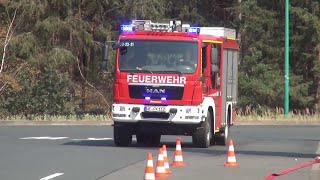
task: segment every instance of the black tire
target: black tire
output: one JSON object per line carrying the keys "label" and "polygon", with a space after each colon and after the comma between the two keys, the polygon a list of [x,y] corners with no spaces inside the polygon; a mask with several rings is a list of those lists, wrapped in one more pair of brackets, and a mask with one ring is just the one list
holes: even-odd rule
{"label": "black tire", "polygon": [[212,137],[211,122],[212,121],[211,114],[212,113],[208,112],[207,116],[204,122],[202,122],[200,127],[197,128],[195,132],[194,132],[192,137],[193,145],[200,148],[207,148],[210,146]]}
{"label": "black tire", "polygon": [[118,125],[116,122],[114,125],[114,142],[116,146],[129,146],[132,142],[132,131],[128,126],[122,125]]}

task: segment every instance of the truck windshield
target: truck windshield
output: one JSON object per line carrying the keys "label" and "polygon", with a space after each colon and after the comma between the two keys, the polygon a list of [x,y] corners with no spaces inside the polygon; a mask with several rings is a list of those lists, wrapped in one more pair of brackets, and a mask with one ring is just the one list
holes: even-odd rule
{"label": "truck windshield", "polygon": [[178,41],[136,40],[122,40],[121,43],[121,52],[119,58],[119,65],[120,71],[135,72],[167,73],[171,73],[173,72],[186,74],[190,74],[195,72],[198,63],[197,59],[198,55],[197,48],[197,42],[185,41]]}

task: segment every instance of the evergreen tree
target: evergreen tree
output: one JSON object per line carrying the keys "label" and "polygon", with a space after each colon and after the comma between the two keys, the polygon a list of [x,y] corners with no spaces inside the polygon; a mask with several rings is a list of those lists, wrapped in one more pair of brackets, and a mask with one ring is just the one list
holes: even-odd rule
{"label": "evergreen tree", "polygon": [[[284,61],[284,2],[259,1],[247,0],[241,4],[240,10],[243,16],[240,31],[242,36],[241,41],[242,60],[240,68],[240,79],[239,84],[240,92],[240,106],[254,105],[254,107],[261,106],[266,106],[270,108],[281,107],[283,103]],[[319,43],[319,17],[317,17],[318,11],[310,7],[318,5],[315,1],[309,3],[305,3],[300,1],[291,2],[290,37],[290,109],[296,109],[315,108],[315,102],[317,98],[316,78],[318,81],[318,56],[316,48]],[[264,71],[260,72],[258,67],[263,67]],[[252,98],[250,94],[257,95]],[[273,78],[269,79],[271,73]],[[310,6],[308,11],[308,5]],[[251,83],[258,82],[255,84]]]}
{"label": "evergreen tree", "polygon": [[[106,41],[117,40],[120,24],[128,23],[133,19],[150,19],[154,21],[166,21],[173,19],[178,19],[196,26],[219,26],[237,29],[241,38],[241,58],[239,76],[239,107],[244,108],[248,106],[263,109],[279,107],[283,107],[284,67],[284,0],[242,0],[241,5],[239,0],[193,0],[189,1],[153,0],[146,1],[142,0],[82,0],[78,1],[68,0],[45,0],[41,1],[29,0],[0,0],[0,54],[2,55],[4,46],[3,41],[14,13],[16,11],[16,18],[13,24],[14,33],[6,54],[4,70],[0,75],[0,115],[15,114],[57,114],[60,110],[62,114],[74,113],[75,109],[85,112],[98,107],[102,107],[105,114],[109,112],[112,101],[112,73],[107,75],[101,72],[100,65],[102,63],[101,48]],[[290,17],[290,110],[307,109],[320,110],[320,4],[318,0],[310,0],[306,1],[292,0]],[[109,70],[113,71],[114,51],[110,51]],[[46,104],[48,99],[58,106],[52,107]],[[51,86],[56,83],[61,85],[55,87]],[[46,106],[46,110],[39,107]]]}

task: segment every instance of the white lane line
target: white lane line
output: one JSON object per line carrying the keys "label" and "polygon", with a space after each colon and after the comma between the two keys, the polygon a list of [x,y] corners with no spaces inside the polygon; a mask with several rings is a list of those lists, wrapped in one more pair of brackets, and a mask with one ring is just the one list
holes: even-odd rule
{"label": "white lane line", "polygon": [[23,140],[29,139],[44,140],[44,139],[49,140],[59,140],[69,138],[67,137],[53,137],[46,136],[42,137],[29,137],[19,138],[21,139],[25,139]]}
{"label": "white lane line", "polygon": [[40,179],[41,180],[49,180],[62,175],[65,173],[56,173],[51,175],[50,175]]}
{"label": "white lane line", "polygon": [[[312,171],[316,171],[320,170],[320,163],[316,163],[318,164],[313,164],[312,167]],[[320,143],[319,141],[317,152],[316,150],[316,154],[319,158],[320,156]]]}
{"label": "white lane line", "polygon": [[71,139],[74,141],[98,141],[107,140],[111,140],[114,138],[88,138],[86,139]]}

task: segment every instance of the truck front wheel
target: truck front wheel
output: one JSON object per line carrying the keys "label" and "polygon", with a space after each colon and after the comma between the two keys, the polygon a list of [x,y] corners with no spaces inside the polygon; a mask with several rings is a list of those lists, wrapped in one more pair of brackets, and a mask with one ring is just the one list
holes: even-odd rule
{"label": "truck front wheel", "polygon": [[116,146],[129,146],[132,142],[132,131],[129,127],[125,125],[121,125],[115,122],[114,125],[114,142]]}
{"label": "truck front wheel", "polygon": [[194,146],[201,148],[208,148],[210,145],[211,140],[212,136],[211,125],[211,114],[212,113],[208,112],[207,116],[204,122],[202,122],[201,126],[197,128],[195,132],[193,134],[192,139]]}

